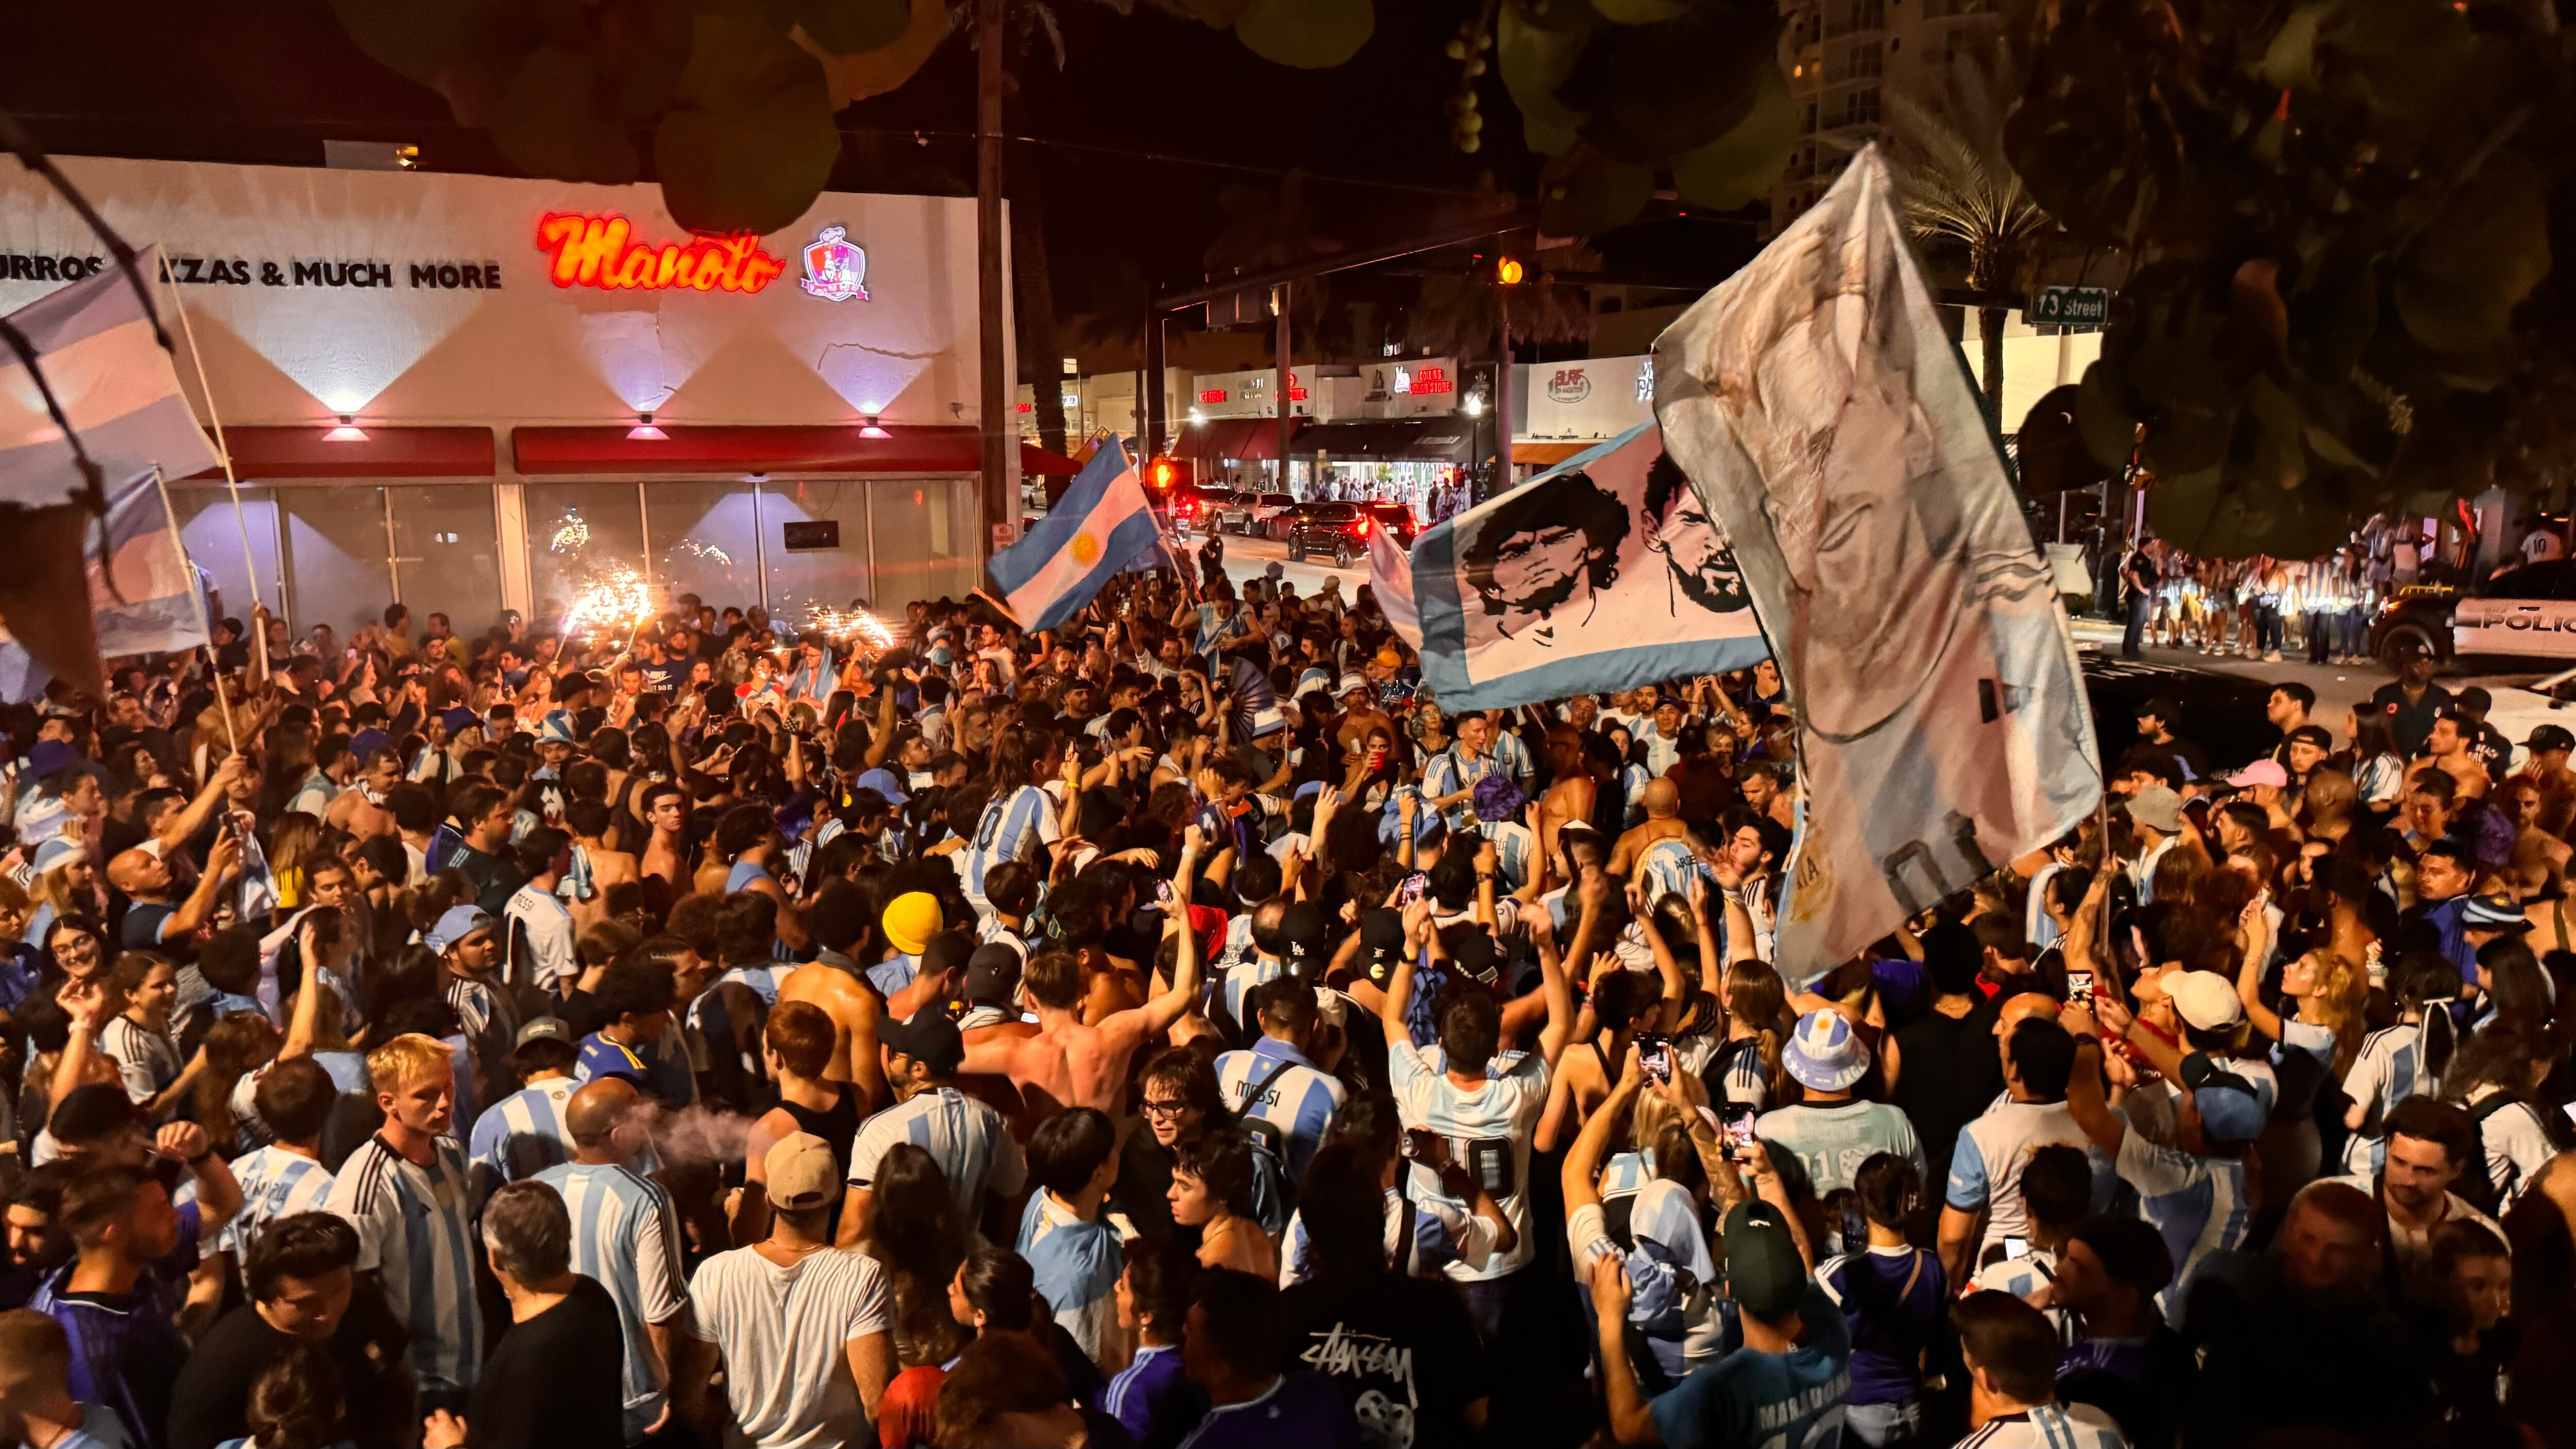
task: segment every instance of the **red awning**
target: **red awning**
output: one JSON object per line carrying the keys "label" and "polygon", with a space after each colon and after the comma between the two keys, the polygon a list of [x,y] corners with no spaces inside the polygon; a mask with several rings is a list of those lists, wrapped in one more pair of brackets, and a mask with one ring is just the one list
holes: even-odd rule
{"label": "red awning", "polygon": [[979,430],[973,427],[928,425],[746,426],[669,424],[647,428],[631,424],[600,426],[522,426],[511,431],[516,470],[527,475],[622,473],[833,472],[891,474],[974,474],[981,471]]}
{"label": "red awning", "polygon": [[1024,475],[1074,477],[1082,470],[1083,462],[1057,454],[1032,444],[1022,443],[1020,450],[1021,470]]}
{"label": "red awning", "polygon": [[[1211,462],[1230,459],[1240,461],[1268,461],[1277,459],[1279,424],[1275,418],[1214,419],[1185,426],[1174,439],[1171,452],[1176,456]],[[1305,419],[1294,419],[1296,425],[1303,426]]]}
{"label": "red awning", "polygon": [[[495,474],[496,449],[492,431],[486,427],[378,426],[361,423],[353,427],[315,426],[238,426],[224,429],[223,441],[230,450],[235,474],[244,481],[305,478],[452,477],[489,477]],[[225,473],[220,467],[192,475],[196,479],[222,479]]]}
{"label": "red awning", "polygon": [[1598,445],[1599,440],[1583,441],[1516,441],[1512,445],[1512,457],[1515,465],[1531,465],[1551,467],[1581,452]]}

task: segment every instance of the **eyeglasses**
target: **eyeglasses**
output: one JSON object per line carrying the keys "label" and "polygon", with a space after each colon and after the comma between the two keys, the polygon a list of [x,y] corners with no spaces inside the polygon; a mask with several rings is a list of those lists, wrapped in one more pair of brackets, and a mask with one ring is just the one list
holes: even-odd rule
{"label": "eyeglasses", "polygon": [[1189,1103],[1181,1100],[1158,1100],[1148,1099],[1142,1103],[1142,1110],[1148,1117],[1169,1118],[1177,1117],[1187,1110]]}

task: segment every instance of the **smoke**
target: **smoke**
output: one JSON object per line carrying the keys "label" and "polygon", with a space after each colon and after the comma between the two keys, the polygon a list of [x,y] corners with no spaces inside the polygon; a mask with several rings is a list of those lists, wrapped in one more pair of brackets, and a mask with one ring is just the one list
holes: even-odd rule
{"label": "smoke", "polygon": [[628,1121],[649,1136],[665,1166],[724,1165],[742,1161],[753,1118],[702,1106],[691,1106],[670,1112],[645,1104]]}

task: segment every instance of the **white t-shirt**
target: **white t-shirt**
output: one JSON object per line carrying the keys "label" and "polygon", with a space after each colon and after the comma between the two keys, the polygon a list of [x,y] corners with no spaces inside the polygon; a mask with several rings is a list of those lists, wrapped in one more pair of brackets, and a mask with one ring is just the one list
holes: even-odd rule
{"label": "white t-shirt", "polygon": [[[1404,1127],[1426,1129],[1449,1140],[1451,1153],[1474,1171],[1500,1169],[1508,1179],[1494,1195],[1519,1237],[1512,1252],[1494,1254],[1481,1269],[1453,1262],[1448,1273],[1454,1281],[1471,1282],[1503,1277],[1529,1263],[1535,1247],[1526,1191],[1534,1130],[1548,1098],[1550,1071],[1542,1056],[1500,1051],[1488,1064],[1486,1079],[1474,1089],[1461,1089],[1446,1076],[1441,1049],[1423,1051],[1407,1043],[1390,1044],[1389,1081]],[[1464,1210],[1466,1205],[1451,1197],[1435,1172],[1416,1162],[1412,1196],[1419,1202],[1437,1199]]]}
{"label": "white t-shirt", "polygon": [[846,1346],[851,1340],[891,1330],[891,1296],[880,1264],[853,1249],[822,1248],[792,1267],[780,1267],[749,1247],[718,1254],[702,1263],[691,1281],[695,1336],[716,1344],[725,1359],[728,1400],[739,1430],[727,1444],[792,1449],[849,1443],[874,1436],[847,1365]]}
{"label": "white t-shirt", "polygon": [[1954,1149],[1945,1198],[1948,1207],[1971,1213],[1986,1208],[1986,1223],[1978,1251],[2009,1236],[2028,1236],[2028,1217],[2019,1179],[2032,1154],[2044,1146],[2065,1144],[2086,1150],[2099,1172],[2101,1156],[2063,1103],[2039,1104],[2007,1101],[1996,1105],[1961,1130]]}

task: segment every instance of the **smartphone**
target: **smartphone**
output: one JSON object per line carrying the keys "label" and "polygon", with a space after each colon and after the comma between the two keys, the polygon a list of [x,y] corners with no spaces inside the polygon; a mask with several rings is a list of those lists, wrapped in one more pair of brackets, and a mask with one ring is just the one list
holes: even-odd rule
{"label": "smartphone", "polygon": [[1670,1041],[1660,1036],[1641,1034],[1637,1039],[1641,1070],[1648,1079],[1660,1083],[1669,1083],[1672,1079],[1672,1062]]}
{"label": "smartphone", "polygon": [[1720,1109],[1720,1125],[1727,1154],[1730,1159],[1741,1161],[1745,1159],[1755,1140],[1756,1109],[1750,1104],[1728,1103]]}
{"label": "smartphone", "polygon": [[2094,974],[2088,970],[2069,970],[2066,974],[2066,1000],[2071,1003],[2089,1002],[2094,993]]}
{"label": "smartphone", "polygon": [[1156,880],[1155,885],[1156,902],[1158,906],[1168,906],[1173,899],[1173,891],[1170,882],[1166,880]]}
{"label": "smartphone", "polygon": [[2018,1236],[2006,1236],[2003,1241],[2006,1259],[2019,1260],[2029,1257],[2029,1246],[2026,1238]]}
{"label": "smartphone", "polygon": [[1420,872],[1408,877],[1400,884],[1397,896],[1397,904],[1399,908],[1409,905],[1422,899],[1425,892],[1427,877]]}

